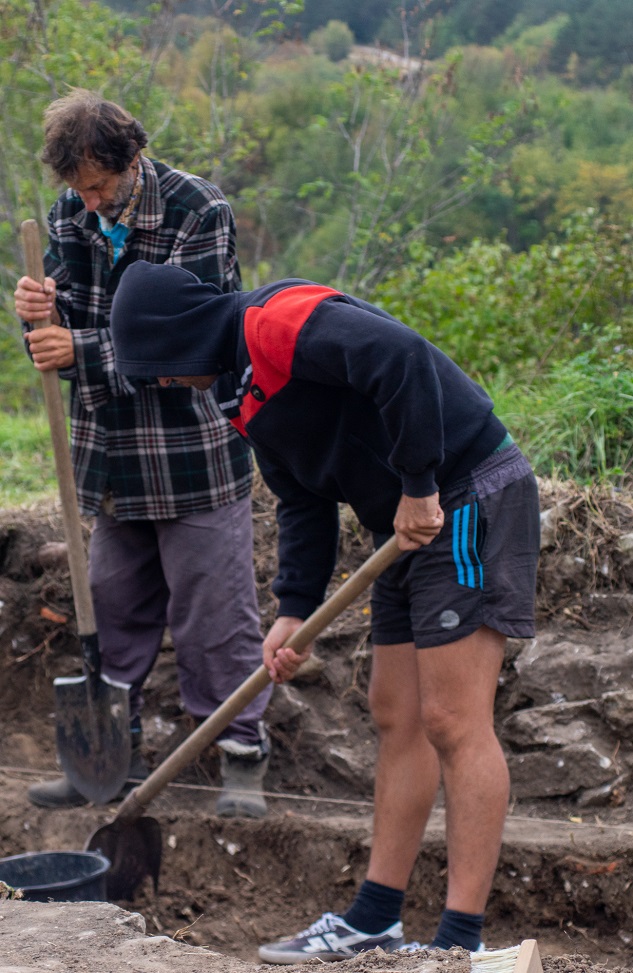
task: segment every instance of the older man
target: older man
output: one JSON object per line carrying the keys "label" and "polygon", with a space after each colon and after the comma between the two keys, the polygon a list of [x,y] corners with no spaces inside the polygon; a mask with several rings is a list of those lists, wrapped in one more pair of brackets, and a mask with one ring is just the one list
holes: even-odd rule
{"label": "older man", "polygon": [[[220,413],[211,395],[181,389],[175,399],[155,382],[127,380],[114,373],[109,311],[124,270],[138,260],[179,265],[226,293],[241,287],[233,215],[226,199],[215,185],[143,155],[148,140],[142,125],[123,108],[88,91],[77,90],[51,104],[46,112],[43,160],[67,187],[50,210],[45,287],[25,276],[19,280],[14,303],[20,317],[31,324],[51,316],[51,326],[25,332],[29,350],[37,370],[57,369],[70,382],[72,455],[81,511],[96,518],[90,545],[90,577],[104,674],[131,685],[132,778],[148,774],[140,755],[142,687],[156,659],[167,623],[173,639],[183,707],[198,721],[204,719],[260,664],[261,638],[253,572],[250,492],[252,471],[249,447]],[[267,811],[261,787],[269,756],[269,740],[262,719],[270,694],[267,690],[236,719],[219,740],[223,786],[217,805],[218,814],[260,816]],[[30,787],[30,801],[46,807],[69,807],[86,802],[65,777]]]}

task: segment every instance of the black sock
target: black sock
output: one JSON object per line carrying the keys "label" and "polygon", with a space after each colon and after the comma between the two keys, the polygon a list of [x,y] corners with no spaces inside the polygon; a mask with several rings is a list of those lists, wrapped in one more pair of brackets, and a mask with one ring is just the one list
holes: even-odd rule
{"label": "black sock", "polygon": [[358,930],[370,934],[376,934],[382,932],[400,919],[400,915],[405,892],[370,881],[365,879],[352,905],[342,917],[349,925]]}
{"label": "black sock", "polygon": [[454,946],[459,946],[474,952],[480,944],[484,915],[470,914],[448,909],[444,909],[435,937],[430,945],[437,948],[448,949]]}

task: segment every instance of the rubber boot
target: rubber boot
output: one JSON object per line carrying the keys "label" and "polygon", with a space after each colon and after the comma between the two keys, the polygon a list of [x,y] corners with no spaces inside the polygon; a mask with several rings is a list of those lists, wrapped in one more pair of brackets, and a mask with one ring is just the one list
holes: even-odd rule
{"label": "rubber boot", "polygon": [[223,817],[236,817],[263,818],[267,812],[267,806],[263,793],[263,781],[269,764],[269,754],[255,759],[229,753],[222,749],[220,756],[220,768],[223,786],[216,805],[216,813]]}
{"label": "rubber boot", "polygon": [[216,814],[225,817],[239,817],[260,818],[266,815],[267,807],[263,792],[263,781],[268,767],[270,754],[270,738],[264,722],[260,720],[258,727],[259,742],[252,744],[247,744],[228,738],[218,742],[220,753],[220,769],[223,786],[216,805]]}
{"label": "rubber boot", "polygon": [[[34,784],[29,788],[27,793],[29,801],[36,806],[52,809],[70,808],[84,806],[90,802],[73,786],[65,775],[55,780]],[[128,777],[137,780],[143,780],[148,776],[149,770],[141,752],[142,734],[139,721],[134,721],[131,726],[131,737],[132,749]],[[121,800],[138,784],[127,781],[113,801]]]}
{"label": "rubber boot", "polygon": [[89,803],[87,799],[75,789],[66,776],[62,776],[61,778],[51,781],[34,784],[28,790],[27,795],[30,802],[37,806],[52,809],[78,807]]}

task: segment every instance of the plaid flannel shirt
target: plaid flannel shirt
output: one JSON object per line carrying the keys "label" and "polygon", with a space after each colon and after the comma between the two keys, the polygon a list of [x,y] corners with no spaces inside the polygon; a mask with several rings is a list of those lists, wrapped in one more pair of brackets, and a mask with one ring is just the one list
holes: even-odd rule
{"label": "plaid flannel shirt", "polygon": [[63,325],[72,329],[76,365],[59,373],[71,381],[71,448],[80,509],[86,515],[97,514],[104,496],[111,493],[116,516],[121,519],[169,519],[224,506],[248,495],[251,485],[252,467],[249,447],[219,411],[212,393],[186,389],[162,389],[155,383],[130,380],[114,373],[109,317],[113,294],[126,267],[138,258],[154,263],[174,263],[193,271],[203,282],[212,282],[226,292],[241,288],[235,245],[235,225],[230,205],[218,189],[204,180],[142,157],[144,184],[137,221],[116,264],[112,265],[96,213],[87,212],[78,194],[69,189],[61,195],[49,213],[49,243],[44,257],[45,272],[57,282],[57,305]]}

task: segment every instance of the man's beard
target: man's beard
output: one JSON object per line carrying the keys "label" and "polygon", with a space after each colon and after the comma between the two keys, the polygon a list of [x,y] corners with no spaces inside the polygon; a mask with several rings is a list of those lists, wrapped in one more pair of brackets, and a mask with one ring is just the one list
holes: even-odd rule
{"label": "man's beard", "polygon": [[102,207],[98,207],[97,212],[114,224],[130,199],[136,180],[136,173],[134,169],[130,169],[121,174],[121,179],[114,198]]}

